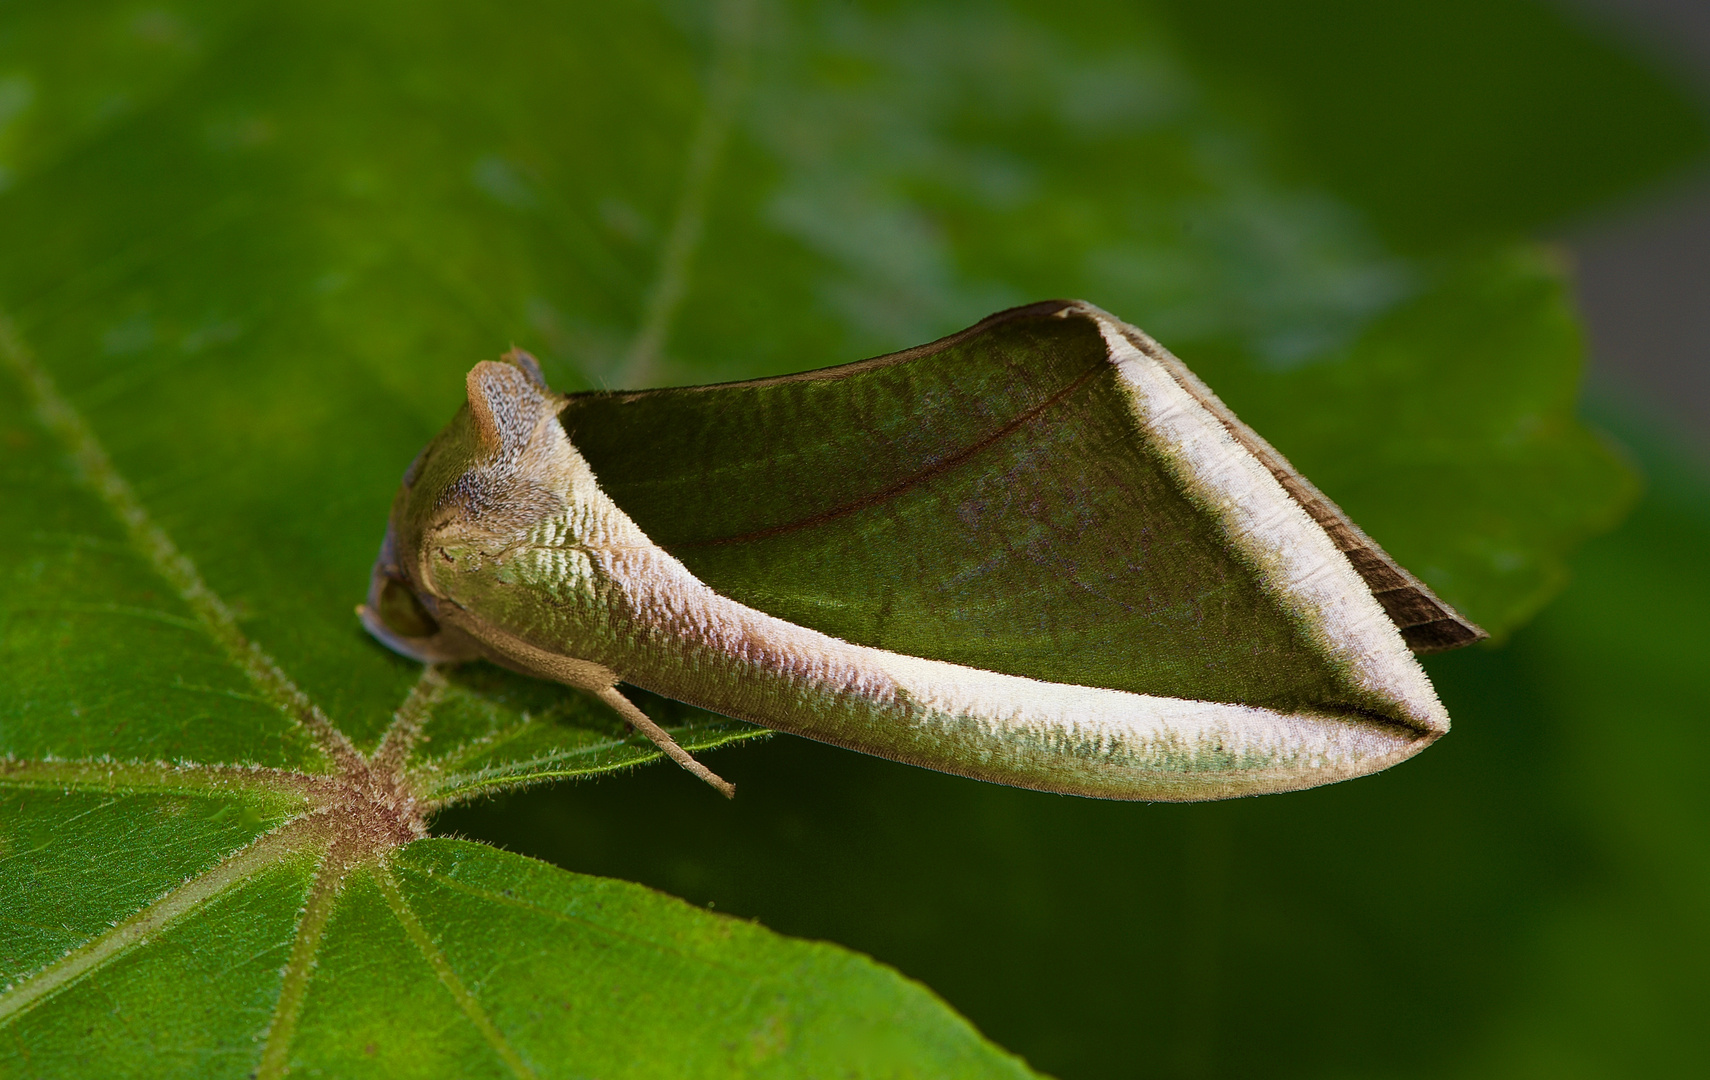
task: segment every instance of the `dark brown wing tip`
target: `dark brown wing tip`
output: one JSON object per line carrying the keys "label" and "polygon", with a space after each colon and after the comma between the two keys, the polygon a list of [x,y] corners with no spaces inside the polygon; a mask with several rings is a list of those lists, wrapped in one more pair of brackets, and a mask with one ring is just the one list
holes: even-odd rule
{"label": "dark brown wing tip", "polygon": [[1458,613],[1420,581],[1394,563],[1362,533],[1356,534],[1362,545],[1354,546],[1347,535],[1331,528],[1331,535],[1335,538],[1414,653],[1440,652],[1469,645],[1489,637],[1487,632]]}
{"label": "dark brown wing tip", "polygon": [[1447,651],[1467,646],[1488,638],[1489,634],[1478,626],[1458,617],[1452,616],[1427,623],[1401,628],[1403,639],[1414,654],[1426,654]]}

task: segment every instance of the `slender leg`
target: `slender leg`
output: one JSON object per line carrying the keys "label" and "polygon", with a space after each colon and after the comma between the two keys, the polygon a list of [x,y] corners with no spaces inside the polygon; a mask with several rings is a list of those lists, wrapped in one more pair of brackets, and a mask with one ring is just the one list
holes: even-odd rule
{"label": "slender leg", "polygon": [[684,768],[716,789],[727,798],[734,798],[734,786],[719,777],[699,762],[678,744],[675,740],[612,685],[595,691],[600,699],[618,711],[635,729],[648,738],[665,754]]}

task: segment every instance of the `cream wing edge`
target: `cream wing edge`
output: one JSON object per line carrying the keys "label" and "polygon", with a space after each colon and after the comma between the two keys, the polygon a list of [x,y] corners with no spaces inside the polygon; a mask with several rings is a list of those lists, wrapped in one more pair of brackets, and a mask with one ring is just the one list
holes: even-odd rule
{"label": "cream wing edge", "polygon": [[1248,451],[1216,416],[1160,363],[1136,348],[1127,335],[1139,332],[1089,305],[1082,310],[1099,325],[1111,358],[1126,386],[1142,430],[1198,504],[1217,515],[1226,535],[1259,572],[1268,591],[1312,633],[1316,645],[1341,666],[1370,697],[1373,709],[1438,736],[1449,731],[1449,718],[1416,657],[1357,571],[1329,536],[1288,493],[1267,466]]}
{"label": "cream wing edge", "polygon": [[[1306,788],[1375,772],[1410,757],[1447,730],[1448,719],[1414,657],[1355,571],[1269,472],[1158,364],[1128,343],[1119,322],[1090,307],[1073,313],[1097,320],[1142,428],[1265,579],[1370,698],[1368,715],[1274,710],[1045,682],[855,645],[740,604],[714,591],[653,542],[601,489],[590,467],[556,422],[537,425],[535,449],[565,507],[499,547],[448,535],[434,539],[444,559],[421,559],[421,581],[447,601],[439,610],[499,659],[522,670],[601,693],[614,679],[757,724],[924,767],[1016,786],[1105,798],[1190,801]],[[482,612],[541,612],[525,622],[487,618]]]}

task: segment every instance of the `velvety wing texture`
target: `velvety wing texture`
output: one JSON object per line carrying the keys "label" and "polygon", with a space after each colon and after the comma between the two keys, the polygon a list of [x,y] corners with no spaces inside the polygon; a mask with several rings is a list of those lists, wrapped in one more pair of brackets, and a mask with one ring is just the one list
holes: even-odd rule
{"label": "velvety wing texture", "polygon": [[1364,712],[1362,695],[1263,586],[1262,568],[1248,564],[1149,444],[1095,321],[1072,305],[1051,302],[1000,314],[961,334],[889,357],[783,378],[707,387],[573,395],[560,419],[606,491],[646,534],[713,589],[751,607],[860,645],[1048,681],[1285,710],[1303,706]]}

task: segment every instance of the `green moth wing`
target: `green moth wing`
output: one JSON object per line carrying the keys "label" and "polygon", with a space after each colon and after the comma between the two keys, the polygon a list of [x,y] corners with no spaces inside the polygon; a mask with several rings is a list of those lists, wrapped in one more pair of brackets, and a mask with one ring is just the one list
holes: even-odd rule
{"label": "green moth wing", "polygon": [[1112,798],[1197,800],[1306,787],[1375,771],[1412,755],[1448,730],[1448,719],[1412,653],[1459,646],[1484,636],[1400,568],[1155,341],[1087,303],[1051,301],[997,314],[964,332],[900,354],[778,379],[631,393],[552,394],[524,353],[470,372],[468,405],[412,467],[396,503],[364,619],[392,647],[425,660],[481,656],[599,693],[636,720],[612,686],[620,680],[745,720],[928,767],[1020,786]]}

